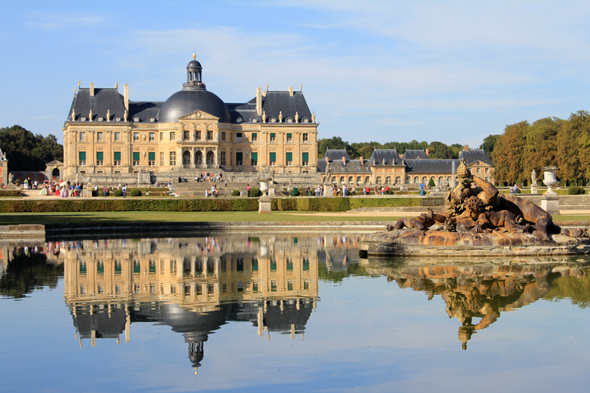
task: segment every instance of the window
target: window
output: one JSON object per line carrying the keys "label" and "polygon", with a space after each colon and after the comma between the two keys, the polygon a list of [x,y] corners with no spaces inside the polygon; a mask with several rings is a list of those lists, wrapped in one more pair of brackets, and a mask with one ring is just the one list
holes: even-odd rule
{"label": "window", "polygon": [[257,133],[252,133],[251,136],[251,141],[257,141]]}
{"label": "window", "polygon": [[303,271],[309,271],[310,269],[310,265],[309,258],[303,258]]}
{"label": "window", "polygon": [[236,152],[236,165],[238,166],[242,166],[243,154],[242,152]]}
{"label": "window", "polygon": [[172,130],[170,133],[170,141],[174,141],[176,139],[175,134],[174,130],[173,132]]}
{"label": "window", "polygon": [[221,140],[224,141],[225,141],[225,132],[221,132]]}
{"label": "window", "polygon": [[201,140],[201,131],[196,131],[196,140]]}
{"label": "window", "polygon": [[133,152],[133,165],[136,166],[140,165],[140,152]]}
{"label": "window", "polygon": [[304,166],[308,166],[309,164],[309,153],[307,152],[303,152],[302,155],[302,165]]}
{"label": "window", "polygon": [[303,142],[309,141],[308,140],[308,133],[303,133],[302,139],[303,137]]}
{"label": "window", "polygon": [[292,140],[292,133],[287,133],[287,142],[291,142]]}
{"label": "window", "polygon": [[164,166],[165,165],[165,161],[164,152],[160,152],[160,166]]}
{"label": "window", "polygon": [[133,132],[133,141],[139,141],[139,132]]}
{"label": "window", "polygon": [[287,258],[287,271],[293,271],[293,262],[291,258]]}
{"label": "window", "polygon": [[252,261],[252,270],[253,272],[257,272],[258,270],[258,262],[257,258],[253,258]]}
{"label": "window", "polygon": [[170,159],[169,162],[170,162],[170,166],[176,166],[176,152],[170,152],[170,156],[169,154]]}
{"label": "window", "polygon": [[286,165],[288,166],[292,165],[292,152],[287,152],[286,155]]}
{"label": "window", "polygon": [[276,292],[277,290],[277,285],[276,281],[271,281],[271,292]]}
{"label": "window", "polygon": [[79,138],[80,142],[84,142],[85,140],[85,132],[80,132],[79,134]]}
{"label": "window", "polygon": [[486,174],[489,173],[489,168],[485,168],[485,172]]}
{"label": "window", "polygon": [[207,140],[212,140],[213,138],[213,131],[207,131]]}
{"label": "window", "polygon": [[276,164],[276,152],[270,152],[269,157],[269,161],[271,166],[275,166]]}
{"label": "window", "polygon": [[287,286],[287,290],[289,291],[293,291],[293,283],[292,281],[288,281]]}
{"label": "window", "polygon": [[476,168],[476,173],[480,173],[480,168],[478,168],[480,167]]}
{"label": "window", "polygon": [[149,132],[149,141],[155,141],[155,132]]}
{"label": "window", "polygon": [[96,155],[96,165],[99,166],[103,165],[103,152],[97,152]]}
{"label": "window", "polygon": [[236,133],[236,140],[237,142],[241,142],[242,140],[242,133]]}
{"label": "window", "polygon": [[258,164],[257,160],[258,162],[257,156],[257,152],[251,152],[251,165],[256,165]]}
{"label": "window", "polygon": [[121,132],[114,132],[114,141],[120,141],[121,138],[120,133]]}
{"label": "window", "polygon": [[190,138],[190,132],[188,131],[184,131],[183,134],[183,139],[185,140],[189,140]]}
{"label": "window", "polygon": [[155,166],[156,164],[156,153],[154,152],[148,152],[148,166]]}
{"label": "window", "polygon": [[252,288],[253,292],[258,292],[258,282],[253,282],[252,284]]}
{"label": "window", "polygon": [[114,152],[114,165],[116,166],[120,166],[121,164],[121,152]]}
{"label": "window", "polygon": [[275,133],[271,133],[270,136],[270,141],[272,142],[276,141],[276,135]]}
{"label": "window", "polygon": [[160,141],[163,141],[163,132],[160,132],[159,135]]}
{"label": "window", "polygon": [[276,272],[277,270],[277,265],[275,260],[273,259],[271,259],[270,264],[270,268],[271,272]]}
{"label": "window", "polygon": [[82,151],[80,151],[79,154],[79,165],[82,166],[86,165],[86,152]]}
{"label": "window", "polygon": [[97,132],[97,142],[102,142],[103,140],[103,132]]}
{"label": "window", "polygon": [[226,158],[225,153],[226,155],[225,151],[221,151],[220,154],[220,165],[226,165]]}

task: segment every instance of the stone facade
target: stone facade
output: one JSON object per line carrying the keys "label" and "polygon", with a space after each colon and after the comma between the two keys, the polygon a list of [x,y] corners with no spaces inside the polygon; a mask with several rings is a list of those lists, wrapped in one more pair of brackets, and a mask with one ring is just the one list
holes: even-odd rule
{"label": "stone facade", "polygon": [[182,89],[164,102],[130,101],[127,84],[122,95],[118,92],[118,85],[113,88],[96,88],[91,83],[89,88],[78,88],[64,126],[64,160],[63,179],[86,180],[90,177],[102,177],[136,182],[138,172],[145,171],[158,181],[181,176],[193,176],[203,171],[255,172],[272,169],[276,173],[315,173],[317,166],[317,125],[314,115],[309,109],[301,91],[272,91],[257,89],[255,98],[246,103],[227,105],[214,94],[207,91],[201,77],[201,64],[194,59],[187,67],[187,80]]}
{"label": "stone facade", "polygon": [[453,164],[457,169],[461,159],[465,159],[468,167],[473,175],[493,183],[493,177],[494,165],[482,149],[470,149],[466,146],[457,159],[428,159],[428,150],[408,150],[401,157],[395,149],[376,149],[369,159],[360,158],[353,160],[345,150],[327,150],[323,160],[318,161],[318,170],[322,175],[322,181],[337,184],[372,185],[385,185],[394,186],[428,184],[432,178],[436,186],[445,187],[452,185]]}

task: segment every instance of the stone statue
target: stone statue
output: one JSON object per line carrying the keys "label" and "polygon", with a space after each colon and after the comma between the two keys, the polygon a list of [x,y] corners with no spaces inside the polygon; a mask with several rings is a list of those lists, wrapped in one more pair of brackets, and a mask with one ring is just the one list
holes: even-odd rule
{"label": "stone statue", "polygon": [[532,186],[536,186],[537,184],[537,175],[535,170],[533,168],[531,176],[531,184]]}
{"label": "stone statue", "polygon": [[9,184],[13,184],[14,182],[14,175],[11,173],[9,173]]}
{"label": "stone statue", "polygon": [[264,110],[262,113],[262,122],[265,123],[266,123],[266,114]]}

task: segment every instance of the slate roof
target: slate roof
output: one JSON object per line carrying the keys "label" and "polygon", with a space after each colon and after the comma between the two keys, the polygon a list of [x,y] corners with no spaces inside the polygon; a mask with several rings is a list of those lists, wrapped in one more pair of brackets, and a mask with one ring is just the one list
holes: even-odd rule
{"label": "slate roof", "polygon": [[[364,160],[364,165],[361,165],[361,160],[353,160],[347,161],[346,165],[340,160],[335,160],[330,163],[330,167],[335,174],[345,173],[362,174],[371,174],[370,166],[371,164],[369,160]],[[325,172],[326,166],[324,165],[324,170],[321,172]],[[320,159],[317,163],[319,164]],[[324,164],[326,164],[325,159]]]}
{"label": "slate roof", "polygon": [[[266,123],[273,123],[272,118],[278,123],[280,113],[282,110],[283,123],[288,123],[288,117],[294,122],[296,113],[299,115],[299,123],[305,123],[305,119],[311,124],[312,114],[302,93],[294,91],[292,97],[288,91],[267,91],[266,96],[262,96],[262,111],[266,114]],[[262,122],[262,116],[257,114],[256,109],[256,97],[245,103],[230,103],[226,104],[230,112],[231,116],[233,122],[252,122],[253,118],[257,122]]]}
{"label": "slate roof", "polygon": [[415,160],[405,160],[407,174],[451,174],[453,162],[455,162],[455,168],[459,168],[460,161],[457,159],[430,159],[426,160],[422,159],[417,159]]}
{"label": "slate roof", "polygon": [[427,155],[425,150],[406,150],[402,157],[402,159],[406,160],[423,159],[429,159],[428,155]]}
{"label": "slate roof", "polygon": [[375,149],[372,154],[369,160],[370,160],[373,165],[402,165],[402,161],[399,155],[395,149]]}
{"label": "slate roof", "polygon": [[468,150],[463,150],[459,155],[459,159],[465,159],[467,165],[471,165],[473,163],[477,161],[481,161],[489,165],[494,166],[494,165],[483,149],[472,149]]}
{"label": "slate roof", "polygon": [[327,156],[330,161],[331,162],[337,160],[342,160],[342,157],[346,157],[347,162],[348,161],[352,160],[351,159],[350,155],[347,153],[345,149],[328,149],[325,154],[324,157],[324,162]]}
{"label": "slate roof", "polygon": [[[103,117],[106,122],[107,111],[109,111],[112,122],[117,117],[124,118],[125,109],[123,96],[114,88],[94,88],[94,96],[90,96],[90,88],[80,88],[74,98],[67,117],[67,121],[79,121],[81,117],[85,117],[88,121],[90,109],[93,113],[93,121],[96,121],[99,117]],[[76,119],[71,119],[72,109],[75,109]]]}
{"label": "slate roof", "polygon": [[150,118],[154,119],[154,123],[158,121],[158,114],[164,102],[131,101],[130,100],[129,105],[128,121],[132,121],[136,118],[141,122],[150,122]]}

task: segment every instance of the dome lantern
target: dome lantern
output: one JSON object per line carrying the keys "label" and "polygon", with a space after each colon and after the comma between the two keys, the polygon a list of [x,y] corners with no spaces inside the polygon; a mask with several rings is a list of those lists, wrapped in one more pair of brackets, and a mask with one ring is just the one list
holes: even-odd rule
{"label": "dome lantern", "polygon": [[184,85],[185,87],[202,88],[206,86],[202,81],[202,67],[200,63],[196,59],[196,55],[197,54],[193,53],[193,60],[188,63],[187,68],[187,81]]}

